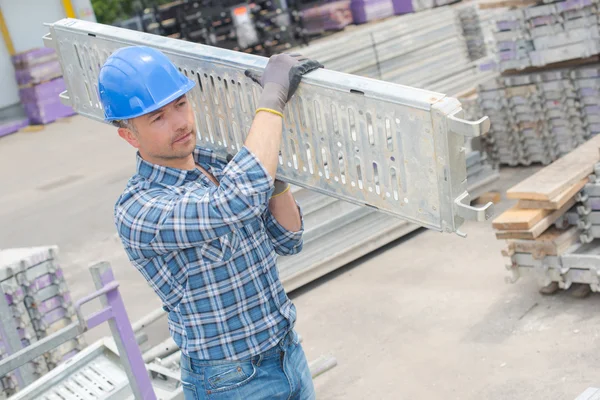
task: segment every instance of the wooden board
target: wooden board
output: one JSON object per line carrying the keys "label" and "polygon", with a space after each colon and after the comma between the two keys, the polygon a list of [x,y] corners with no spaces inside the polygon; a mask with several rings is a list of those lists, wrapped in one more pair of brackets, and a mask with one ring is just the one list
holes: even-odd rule
{"label": "wooden board", "polygon": [[578,227],[572,227],[566,230],[560,230],[555,227],[549,227],[544,233],[534,240],[508,240],[508,249],[501,251],[504,256],[509,257],[516,253],[528,253],[533,255],[534,259],[542,259],[547,256],[558,256],[563,254],[571,246],[578,241],[580,233]]}
{"label": "wooden board", "polygon": [[552,213],[552,210],[534,209],[522,209],[515,206],[499,215],[493,222],[492,225],[494,229],[503,230],[528,230],[540,221],[545,217]]}
{"label": "wooden board", "polygon": [[567,201],[576,196],[579,192],[585,185],[589,180],[585,178],[557,196],[557,197],[549,201],[523,200],[519,200],[517,207],[525,209],[536,209],[555,210],[561,208]]}
{"label": "wooden board", "polygon": [[561,193],[566,190],[592,173],[594,165],[600,160],[600,134],[592,138],[569,153],[531,176],[513,187],[507,191],[507,197],[511,199],[520,199],[549,201],[556,197]]}
{"label": "wooden board", "polygon": [[526,230],[500,231],[495,234],[498,239],[535,239],[544,233],[549,227],[572,207],[575,203],[575,199],[573,197],[561,208],[552,212],[552,213],[544,218],[531,228],[532,229]]}

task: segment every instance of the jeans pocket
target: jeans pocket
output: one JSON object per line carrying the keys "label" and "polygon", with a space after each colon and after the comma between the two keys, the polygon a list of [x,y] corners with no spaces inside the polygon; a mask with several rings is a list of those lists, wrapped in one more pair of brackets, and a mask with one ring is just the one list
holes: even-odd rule
{"label": "jeans pocket", "polygon": [[183,381],[182,382],[183,392],[184,396],[184,400],[201,400],[198,395],[197,390],[197,386],[193,384]]}
{"label": "jeans pocket", "polygon": [[235,362],[222,365],[218,365],[207,367],[205,374],[206,379],[205,381],[206,389],[212,393],[218,393],[239,388],[247,384],[252,381],[256,374],[256,366],[250,361],[245,362]]}

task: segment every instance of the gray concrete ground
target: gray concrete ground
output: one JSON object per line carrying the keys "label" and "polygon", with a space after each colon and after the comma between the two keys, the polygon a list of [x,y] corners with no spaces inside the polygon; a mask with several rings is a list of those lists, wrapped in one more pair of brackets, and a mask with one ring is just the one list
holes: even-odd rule
{"label": "gray concrete ground", "polygon": [[[291,294],[299,312],[298,331],[302,334],[308,359],[314,359],[323,354],[332,354],[338,359],[338,367],[315,379],[319,399],[573,399],[588,386],[600,383],[600,368],[595,355],[600,333],[599,295],[577,300],[566,291],[550,297],[538,295],[536,282],[523,280],[511,285],[504,283],[505,262],[500,253],[504,243],[496,240],[490,223],[468,223],[464,228],[468,238],[422,230],[396,242]],[[93,288],[87,266],[100,259],[111,262],[121,286],[130,318],[134,321],[158,307],[159,303],[138,273],[130,265],[115,235],[112,214],[113,203],[134,169],[134,150],[118,138],[113,128],[78,117],[56,123],[37,133],[20,133],[0,139],[0,248],[52,244],[60,245],[62,262],[68,283],[76,299]],[[505,189],[535,169],[505,169],[498,189]],[[165,324],[155,327],[153,340],[168,337]],[[105,326],[86,335],[89,342],[109,332]],[[511,203],[504,201],[498,209],[507,208]]]}

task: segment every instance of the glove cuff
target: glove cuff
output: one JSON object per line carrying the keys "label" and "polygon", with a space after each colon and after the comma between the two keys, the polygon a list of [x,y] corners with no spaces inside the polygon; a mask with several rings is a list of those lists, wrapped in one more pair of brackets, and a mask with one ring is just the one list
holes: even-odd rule
{"label": "glove cuff", "polygon": [[257,109],[265,109],[274,110],[282,115],[286,104],[287,94],[287,90],[282,86],[278,84],[270,82],[266,84],[258,101],[258,105]]}

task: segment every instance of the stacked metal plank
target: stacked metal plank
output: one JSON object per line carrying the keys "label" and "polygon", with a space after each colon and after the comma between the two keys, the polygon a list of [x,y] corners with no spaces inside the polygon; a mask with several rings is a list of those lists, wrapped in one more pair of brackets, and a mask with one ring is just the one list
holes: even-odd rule
{"label": "stacked metal plank", "polygon": [[490,117],[492,127],[486,138],[488,152],[494,161],[512,166],[519,165],[529,165],[536,162],[547,164],[566,154],[590,137],[599,132],[600,109],[597,102],[600,98],[598,89],[599,65],[568,69],[560,69],[502,77],[481,84],[478,88],[478,100],[481,111]]}
{"label": "stacked metal plank", "polygon": [[[444,7],[416,14],[410,14],[346,31],[342,34],[319,40],[308,46],[296,50],[304,55],[318,60],[330,69],[438,91],[451,94],[469,89],[478,78],[474,64],[469,60],[462,37],[459,23],[453,8]],[[281,257],[278,262],[281,278],[287,290],[293,290],[380,247],[418,228],[414,225],[398,219],[392,219],[374,210],[359,207],[304,189],[295,188],[295,196],[304,211],[306,229],[304,251],[292,257]],[[485,154],[475,150],[467,158],[469,193],[474,197],[487,190],[499,176],[497,170],[491,166]],[[477,119],[477,108],[471,108],[467,113],[468,118]],[[457,81],[462,72],[463,78]]]}
{"label": "stacked metal plank", "polygon": [[[71,322],[74,314],[73,306],[63,274],[56,257],[57,253],[57,247],[41,247],[37,248],[0,249],[0,284],[5,294],[9,310],[0,310],[0,313],[11,312],[14,318],[14,323],[21,338],[22,346],[25,347],[64,327]],[[40,358],[32,365],[36,376],[41,376],[78,352],[84,344],[81,338],[69,342]],[[18,383],[14,376],[3,379],[5,394],[9,395],[18,389]],[[2,347],[3,354],[6,355],[6,348]]]}
{"label": "stacked metal plank", "polygon": [[506,11],[496,16],[494,37],[495,41],[494,51],[499,70],[503,72],[509,70],[518,70],[530,67],[540,67],[564,61],[586,58],[600,53],[600,26],[598,22],[597,0],[568,0],[550,4],[546,4]]}
{"label": "stacked metal plank", "polygon": [[479,13],[477,7],[473,5],[473,6],[464,7],[458,10],[458,16],[461,26],[463,35],[465,39],[470,60],[475,61],[484,57],[487,56],[487,48]]}

